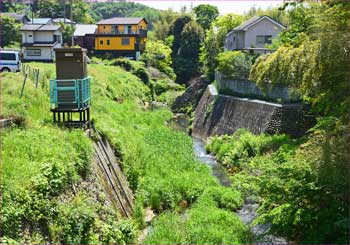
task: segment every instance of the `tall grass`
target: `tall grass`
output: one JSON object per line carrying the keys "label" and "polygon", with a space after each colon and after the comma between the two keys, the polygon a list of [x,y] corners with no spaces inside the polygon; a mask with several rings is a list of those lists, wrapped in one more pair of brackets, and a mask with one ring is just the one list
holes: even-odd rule
{"label": "tall grass", "polygon": [[[136,195],[137,207],[135,219],[142,220],[142,207],[149,206],[159,214],[163,213],[155,223],[153,232],[147,242],[152,243],[245,243],[250,241],[248,232],[233,212],[242,202],[241,197],[231,190],[220,186],[207,167],[197,161],[193,153],[191,138],[183,133],[175,131],[168,126],[168,122],[172,115],[169,109],[150,110],[146,107],[151,97],[150,88],[134,75],[118,67],[93,64],[88,67],[89,73],[92,78],[92,118],[97,129],[110,140],[132,187]],[[6,115],[24,116],[27,122],[24,129],[9,130],[4,140],[7,146],[3,148],[5,157],[6,184],[10,181],[12,175],[18,174],[18,178],[12,179],[13,183],[29,191],[31,184],[31,177],[45,173],[41,165],[55,166],[61,162],[63,170],[70,166],[77,170],[79,160],[91,143],[81,132],[69,131],[51,126],[49,107],[48,90],[44,80],[38,91],[30,81],[25,88],[25,97],[20,100],[12,94],[18,94],[21,84],[22,74],[8,74],[2,81],[7,100],[4,104]],[[52,207],[57,215],[57,219],[47,221],[49,231],[39,234],[51,234],[53,240],[43,237],[40,241],[46,241],[72,243],[97,242],[111,243],[132,242],[134,229],[129,223],[123,224],[110,221],[112,216],[106,220],[98,215],[98,204],[89,197],[87,193],[83,193],[70,200],[62,206],[51,203]],[[31,63],[32,67],[39,67],[44,75],[54,77],[54,66],[50,64]],[[183,239],[173,239],[163,231],[176,229],[183,222],[187,224],[177,233],[178,237],[185,235]],[[9,236],[23,242],[23,234],[16,230]],[[15,209],[8,209],[9,215],[22,206],[18,203]],[[16,135],[25,135],[26,141],[17,144],[21,137]],[[53,175],[54,185],[62,175]],[[79,147],[75,142],[82,138],[83,147]],[[188,216],[184,221],[182,212],[187,209]],[[166,223],[167,217],[173,217],[174,222]],[[70,220],[75,216],[80,217],[77,223]],[[70,179],[75,180],[75,174],[70,174]],[[60,186],[57,190],[59,194],[64,188]],[[31,220],[39,227],[39,221]],[[11,147],[17,150],[12,153],[10,151]],[[22,185],[21,181],[25,181],[28,185]],[[85,205],[83,199],[91,205]],[[75,224],[82,228],[77,230]],[[11,85],[11,79],[16,82]],[[10,165],[13,160],[17,163]],[[131,234],[127,238],[124,234]],[[21,164],[26,165],[22,169]],[[19,225],[18,229],[24,228]]]}

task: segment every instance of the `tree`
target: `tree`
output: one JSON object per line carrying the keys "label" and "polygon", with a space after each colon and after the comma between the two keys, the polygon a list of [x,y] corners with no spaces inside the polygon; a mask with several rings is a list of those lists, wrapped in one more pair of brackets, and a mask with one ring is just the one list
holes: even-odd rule
{"label": "tree", "polygon": [[218,64],[217,69],[219,71],[223,74],[228,78],[237,79],[247,79],[249,75],[249,73],[252,63],[252,57],[245,53],[240,51],[227,51],[218,54],[217,59]]}
{"label": "tree", "polygon": [[216,33],[218,42],[220,47],[223,47],[224,45],[224,41],[227,34],[229,32],[236,27],[242,23],[244,19],[243,16],[235,14],[226,14],[228,15],[220,16],[214,23],[214,27],[216,27],[217,31]]}
{"label": "tree", "polygon": [[313,108],[324,115],[334,116],[344,118],[349,118],[350,112],[349,113],[350,103],[349,97],[350,91],[350,61],[349,63],[350,44],[348,40],[350,39],[350,5],[347,3],[330,3],[322,12],[315,11],[309,28],[302,34],[297,34],[301,36],[300,43],[298,47],[291,46],[281,47],[274,53],[270,55],[260,57],[255,63],[251,71],[250,78],[255,81],[260,86],[264,87],[268,83],[283,83],[293,87],[301,93],[304,99],[313,104]]}
{"label": "tree", "polygon": [[306,8],[303,4],[299,4],[294,6],[288,10],[288,24],[287,29],[280,33],[280,40],[281,44],[285,44],[297,46],[303,41],[304,34],[308,31],[315,17],[316,12],[319,12],[319,5],[310,5]]}
{"label": "tree", "polygon": [[175,79],[175,74],[172,67],[171,68],[172,63],[171,54],[171,48],[166,45],[165,45],[163,41],[157,40],[159,41],[149,41],[147,42],[145,50],[141,57],[141,59],[148,67],[151,66],[156,68],[168,75],[171,79]]}
{"label": "tree", "polygon": [[[92,23],[95,21],[89,13],[89,5],[83,0],[76,0],[73,4],[73,20],[78,23]],[[67,15],[68,19],[70,15]]]}
{"label": "tree", "polygon": [[181,35],[185,25],[191,21],[192,21],[192,18],[188,15],[184,15],[179,17],[174,21],[174,22],[172,26],[170,34],[171,34],[175,37],[174,38],[172,46],[172,53],[173,59],[178,53],[178,51],[181,45],[182,40],[181,39],[182,35]]}
{"label": "tree", "polygon": [[[198,75],[200,67],[199,64],[199,53],[201,44],[203,41],[204,35],[203,30],[200,25],[193,21],[189,21],[183,28],[180,38],[181,41],[179,49],[176,51],[176,55],[173,55],[173,65],[175,73],[177,77],[176,81],[180,83],[186,82],[194,76]],[[175,46],[175,39],[173,44]],[[173,47],[173,51],[175,50]]]}
{"label": "tree", "polygon": [[174,12],[173,11],[169,9],[170,10],[163,11],[160,13],[159,20],[153,24],[153,30],[155,35],[155,39],[165,41],[165,40],[167,37],[172,31],[173,22],[179,17],[179,14]]}
{"label": "tree", "polygon": [[52,0],[39,0],[37,4],[38,12],[38,17],[45,18],[59,18],[64,17],[64,8],[63,4],[58,1]]}
{"label": "tree", "polygon": [[217,61],[216,58],[219,53],[223,51],[224,41],[226,34],[234,28],[239,25],[243,22],[243,17],[239,15],[232,14],[228,14],[217,18],[212,24],[210,29],[207,32],[202,46],[200,52],[200,60],[204,66],[203,69],[205,73],[209,80],[214,80],[215,69],[217,65]]}
{"label": "tree", "polygon": [[73,34],[75,30],[75,27],[70,24],[66,24],[63,22],[58,23],[60,24],[62,31],[62,35],[63,43],[71,43],[72,39],[71,39]]}
{"label": "tree", "polygon": [[212,22],[218,17],[219,13],[219,12],[216,6],[214,6],[207,4],[201,4],[199,5],[193,9],[196,16],[196,21],[201,25],[204,30],[208,30],[210,27]]}
{"label": "tree", "polygon": [[11,17],[4,15],[2,15],[1,18],[1,26],[2,28],[1,33],[2,31],[1,40],[1,47],[7,46],[11,44],[16,41],[20,41],[19,24],[16,24],[15,19]]}

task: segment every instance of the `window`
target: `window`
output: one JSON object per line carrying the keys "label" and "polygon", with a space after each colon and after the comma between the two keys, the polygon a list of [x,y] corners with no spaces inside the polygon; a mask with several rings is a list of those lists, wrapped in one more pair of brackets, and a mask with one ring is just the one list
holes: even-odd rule
{"label": "window", "polygon": [[16,56],[15,53],[1,53],[0,56],[0,60],[16,60]]}
{"label": "window", "polygon": [[41,50],[39,49],[27,49],[26,52],[27,56],[41,56]]}
{"label": "window", "polygon": [[272,35],[257,35],[256,38],[256,44],[271,44],[272,42]]}
{"label": "window", "polygon": [[28,35],[28,37],[32,38],[34,36],[32,35]]}
{"label": "window", "polygon": [[100,45],[103,45],[103,40],[100,40]]}
{"label": "window", "polygon": [[62,40],[61,35],[54,35],[54,41],[57,41],[58,43],[62,43]]}
{"label": "window", "polygon": [[129,45],[130,43],[130,39],[128,38],[122,38],[122,45]]}
{"label": "window", "polygon": [[106,43],[108,45],[110,45],[110,40],[107,40]]}

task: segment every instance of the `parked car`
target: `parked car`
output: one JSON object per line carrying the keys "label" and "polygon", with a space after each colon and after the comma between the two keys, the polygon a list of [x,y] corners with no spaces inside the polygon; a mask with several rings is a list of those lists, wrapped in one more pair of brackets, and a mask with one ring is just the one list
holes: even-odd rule
{"label": "parked car", "polygon": [[19,72],[20,70],[21,63],[20,60],[20,56],[19,52],[15,51],[7,51],[1,50],[0,53],[0,72]]}

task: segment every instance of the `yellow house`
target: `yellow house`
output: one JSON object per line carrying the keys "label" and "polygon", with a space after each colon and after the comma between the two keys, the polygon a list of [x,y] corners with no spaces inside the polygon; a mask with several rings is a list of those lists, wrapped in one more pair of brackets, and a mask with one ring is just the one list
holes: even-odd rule
{"label": "yellow house", "polygon": [[97,54],[110,53],[114,56],[121,56],[132,57],[138,59],[141,53],[143,52],[147,37],[147,21],[143,18],[124,18],[116,17],[118,18],[113,18],[102,20],[97,23],[97,28],[95,34],[95,51]]}

